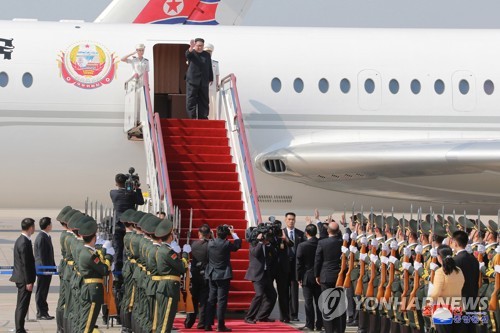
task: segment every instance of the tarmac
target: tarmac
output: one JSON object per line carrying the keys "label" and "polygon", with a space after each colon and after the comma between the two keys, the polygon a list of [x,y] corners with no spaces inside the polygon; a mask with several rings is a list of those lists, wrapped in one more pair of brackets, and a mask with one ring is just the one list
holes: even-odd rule
{"label": "tarmac", "polygon": [[[62,230],[59,223],[55,219],[59,210],[45,210],[27,211],[13,210],[5,211],[0,211],[0,266],[13,266],[13,248],[15,241],[20,236],[20,223],[23,218],[27,217],[31,217],[37,221],[36,226],[36,231],[32,238],[33,243],[39,231],[38,220],[44,216],[50,216],[53,220],[53,230],[51,234],[54,249],[56,265],[61,260],[59,237]],[[9,281],[10,273],[0,270],[0,333],[7,332],[14,332],[14,314],[16,305],[17,289],[14,283]],[[56,333],[56,320],[36,320],[35,289],[31,298],[30,306],[25,327],[31,333],[49,332]],[[55,317],[55,310],[59,294],[59,276],[54,276],[52,280],[47,302],[49,306],[49,314]],[[304,306],[302,296],[302,291],[299,289],[300,303],[299,322],[294,322],[290,325],[297,329],[304,326],[305,322]],[[100,317],[97,322],[100,332],[120,332],[120,326],[116,326],[108,328],[104,326]],[[279,319],[279,313],[277,303],[270,318]],[[352,328],[348,327],[346,332],[355,332],[357,328]],[[178,316],[184,316],[181,312]]]}

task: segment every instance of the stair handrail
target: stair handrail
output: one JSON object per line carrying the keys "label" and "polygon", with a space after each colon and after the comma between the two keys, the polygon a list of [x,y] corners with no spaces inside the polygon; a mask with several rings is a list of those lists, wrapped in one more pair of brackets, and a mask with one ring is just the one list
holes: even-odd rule
{"label": "stair handrail", "polygon": [[[232,73],[221,79],[219,93],[219,109],[218,116],[225,116],[230,135],[229,135],[234,158],[243,162],[236,165],[240,168],[243,168],[239,174],[242,179],[241,183],[243,188],[244,197],[244,201],[247,207],[251,204],[251,211],[246,209],[249,216],[249,226],[254,226],[262,221],[255,178],[244,123],[236,82],[236,76]],[[231,133],[236,134],[237,144],[233,144],[231,137]],[[220,111],[224,111],[224,114],[222,115]]]}
{"label": "stair handrail", "polygon": [[143,137],[145,142],[146,152],[152,147],[152,151],[154,159],[148,158],[148,172],[150,176],[150,187],[159,194],[150,197],[153,199],[153,206],[160,211],[161,204],[165,207],[165,211],[172,215],[174,212],[167,166],[164,150],[163,139],[160,120],[158,114],[154,114],[150,96],[149,73],[145,71],[143,78],[143,87],[145,107],[144,109],[145,113],[141,113],[141,121],[143,125]]}

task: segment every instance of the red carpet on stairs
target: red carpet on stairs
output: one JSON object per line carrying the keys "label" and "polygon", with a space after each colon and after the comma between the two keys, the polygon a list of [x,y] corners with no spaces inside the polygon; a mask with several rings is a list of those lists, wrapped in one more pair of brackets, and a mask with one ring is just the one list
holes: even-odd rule
{"label": "red carpet on stairs", "polygon": [[[241,332],[280,332],[284,333],[291,332],[297,332],[298,330],[291,326],[280,322],[268,323],[263,323],[259,322],[256,324],[248,324],[244,322],[244,319],[226,319],[226,326],[232,329],[232,332],[238,333]],[[191,329],[184,328],[184,318],[177,317],[174,322],[175,327],[179,328],[179,332],[205,332],[196,328],[197,322],[195,324]],[[215,333],[217,327],[214,324],[212,327]]]}
{"label": "red carpet on stairs", "polygon": [[[247,224],[236,166],[230,153],[230,149],[225,122],[218,120],[162,119],[161,123],[173,203],[181,209],[181,246],[185,243],[189,227],[190,209],[193,208],[193,220],[191,240],[197,239],[197,228],[206,222],[214,231],[218,225],[225,224],[232,225],[240,238],[244,239]],[[254,293],[252,283],[244,280],[244,275],[248,267],[248,244],[243,240],[242,250],[232,254],[231,261],[234,272],[228,302],[228,310],[247,310]],[[262,323],[239,332],[262,329]],[[175,324],[180,328],[184,325]],[[237,325],[244,325],[243,321]]]}

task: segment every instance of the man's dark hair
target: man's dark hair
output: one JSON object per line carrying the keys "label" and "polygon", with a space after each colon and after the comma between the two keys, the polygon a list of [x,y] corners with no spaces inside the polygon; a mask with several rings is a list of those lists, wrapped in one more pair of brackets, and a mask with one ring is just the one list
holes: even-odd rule
{"label": "man's dark hair", "polygon": [[446,237],[441,236],[434,234],[433,237],[435,242],[440,243],[438,244],[442,244],[442,243]]}
{"label": "man's dark hair", "polygon": [[96,234],[88,236],[83,236],[82,238],[85,244],[86,244],[90,243],[95,235]]}
{"label": "man's dark hair", "polygon": [[316,225],[312,224],[310,224],[306,226],[305,231],[309,236],[314,237],[317,235],[317,229]]}
{"label": "man's dark hair", "polygon": [[205,43],[205,40],[202,38],[196,38],[195,41],[195,43],[200,42]]}
{"label": "man's dark hair", "polygon": [[44,217],[40,219],[39,224],[41,230],[45,230],[50,224],[51,226],[51,219],[48,217]]}
{"label": "man's dark hair", "polygon": [[211,230],[208,224],[204,224],[200,226],[198,230],[204,237],[206,237],[210,236]]}
{"label": "man's dark hair", "polygon": [[292,212],[287,212],[285,215],[285,217],[289,215],[292,215],[295,219],[296,215],[296,214]]}
{"label": "man's dark hair", "polygon": [[26,231],[32,227],[35,223],[34,219],[30,218],[24,218],[21,223],[21,227],[23,231]]}
{"label": "man's dark hair", "polygon": [[468,242],[468,236],[466,232],[459,230],[453,233],[452,237],[457,243],[461,248],[465,248],[467,246]]}
{"label": "man's dark hair", "polygon": [[221,239],[226,239],[230,232],[229,227],[226,225],[219,225],[217,228],[217,237]]}
{"label": "man's dark hair", "polygon": [[120,185],[125,185],[126,179],[127,181],[127,176],[121,173],[120,173],[115,176],[115,182]]}

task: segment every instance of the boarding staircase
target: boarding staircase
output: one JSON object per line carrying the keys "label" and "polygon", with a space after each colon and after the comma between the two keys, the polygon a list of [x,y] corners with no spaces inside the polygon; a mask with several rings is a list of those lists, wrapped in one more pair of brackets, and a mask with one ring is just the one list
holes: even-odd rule
{"label": "boarding staircase", "polygon": [[261,218],[252,166],[237,91],[235,75],[230,75],[222,79],[218,96],[219,102],[215,120],[167,119],[160,119],[158,114],[153,113],[149,93],[147,72],[142,84],[130,81],[131,86],[127,87],[125,129],[129,136],[141,133],[144,140],[148,162],[147,180],[150,187],[150,209],[154,212],[162,210],[170,213],[175,219],[174,224],[179,226],[180,241],[181,245],[185,242],[191,225],[191,239],[197,238],[197,228],[206,222],[213,230],[220,224],[233,225],[236,232],[243,241],[242,248],[231,256],[233,275],[228,303],[228,310],[247,310],[254,293],[252,283],[244,279],[249,259],[248,244],[244,239],[246,229],[260,222]]}

